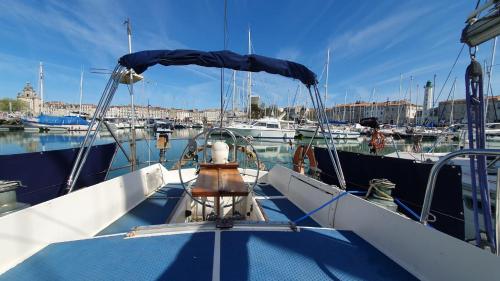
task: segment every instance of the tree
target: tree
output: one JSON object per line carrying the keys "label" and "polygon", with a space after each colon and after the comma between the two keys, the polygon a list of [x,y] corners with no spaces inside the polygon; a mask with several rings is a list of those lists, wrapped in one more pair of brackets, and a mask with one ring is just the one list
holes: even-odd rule
{"label": "tree", "polygon": [[13,112],[18,111],[23,111],[27,109],[29,107],[28,106],[25,102],[15,99],[6,98],[2,98],[1,100],[0,98],[0,111],[5,112],[9,112],[10,108],[10,104],[12,106],[12,110]]}

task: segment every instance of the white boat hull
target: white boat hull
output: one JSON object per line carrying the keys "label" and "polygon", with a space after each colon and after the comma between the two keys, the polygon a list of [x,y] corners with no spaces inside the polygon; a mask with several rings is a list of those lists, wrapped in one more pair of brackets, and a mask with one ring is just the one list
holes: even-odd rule
{"label": "white boat hull", "polygon": [[[360,137],[360,133],[359,132],[349,131],[333,130],[332,129],[331,134],[327,133],[326,134],[328,138],[339,139],[356,139]],[[312,138],[315,134],[316,130],[308,129],[297,129],[297,134],[307,138]],[[323,137],[323,133],[318,131],[316,137]]]}
{"label": "white boat hull", "polygon": [[38,123],[37,122],[25,121],[23,125],[27,128],[36,128],[44,130],[57,131],[87,131],[89,127],[88,125],[50,125]]}
{"label": "white boat hull", "polygon": [[245,136],[250,136],[254,138],[277,138],[281,139],[284,138],[286,139],[295,137],[295,130],[283,129],[260,128],[241,128],[229,127],[228,129],[241,135],[247,137]]}

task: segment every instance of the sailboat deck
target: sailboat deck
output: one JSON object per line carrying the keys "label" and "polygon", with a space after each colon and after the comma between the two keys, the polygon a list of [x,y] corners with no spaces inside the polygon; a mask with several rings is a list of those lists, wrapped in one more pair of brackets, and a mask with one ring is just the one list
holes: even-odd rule
{"label": "sailboat deck", "polygon": [[[305,213],[288,199],[284,195],[271,185],[267,184],[258,184],[254,189],[256,200],[266,220],[270,222],[288,222],[293,221],[305,215]],[[308,217],[297,224],[300,226],[304,226],[319,227],[320,225],[310,217]]]}
{"label": "sailboat deck", "polygon": [[416,280],[413,276],[354,233],[349,231],[338,231],[331,229],[301,228],[298,232],[286,231],[213,231],[130,238],[120,235],[52,244],[1,276],[0,280],[187,280]]}
{"label": "sailboat deck", "polygon": [[162,188],[139,204],[100,232],[96,235],[107,235],[128,232],[133,228],[138,226],[164,224],[169,218],[183,194],[184,190],[181,185],[170,184]]}

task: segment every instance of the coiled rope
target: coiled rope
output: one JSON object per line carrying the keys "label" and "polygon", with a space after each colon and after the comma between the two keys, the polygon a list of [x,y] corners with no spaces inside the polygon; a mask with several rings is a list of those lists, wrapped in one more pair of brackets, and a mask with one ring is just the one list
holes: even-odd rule
{"label": "coiled rope", "polygon": [[387,201],[394,202],[394,198],[392,196],[392,192],[395,188],[395,184],[390,181],[386,179],[373,179],[369,181],[369,188],[365,196],[365,199],[367,199],[371,196],[376,199]]}

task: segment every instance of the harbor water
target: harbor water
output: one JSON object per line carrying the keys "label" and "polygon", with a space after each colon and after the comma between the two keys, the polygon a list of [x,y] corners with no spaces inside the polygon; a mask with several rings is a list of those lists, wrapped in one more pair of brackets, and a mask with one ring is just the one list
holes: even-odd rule
{"label": "harbor water", "polygon": [[[0,155],[48,151],[52,150],[79,147],[85,136],[85,132],[45,133],[36,133],[20,131],[14,132],[0,132]],[[251,142],[259,154],[260,160],[268,169],[276,164],[292,167],[293,156],[297,144],[309,144],[311,139],[293,140],[255,140]],[[164,164],[167,169],[171,169],[177,162],[185,147],[190,139],[203,131],[203,129],[177,129],[171,134],[169,144],[166,151]],[[160,158],[160,152],[156,145],[155,135],[151,130],[137,129],[137,156],[140,167],[146,166],[150,163],[158,163]],[[340,150],[369,154],[368,137],[361,136],[359,139],[335,140],[336,147]],[[118,150],[113,160],[112,168],[107,178],[112,178],[130,171],[130,166],[122,152]],[[397,151],[413,151],[415,145],[409,140],[388,140],[383,150],[379,154],[387,154]],[[435,147],[434,152],[448,152],[454,150],[459,146],[459,142],[445,142]],[[117,135],[126,151],[130,150],[129,142],[130,130],[118,130]],[[100,133],[95,144],[101,144],[115,142],[109,133]],[[421,149],[424,153],[434,147],[434,142],[421,142]],[[313,145],[323,146],[324,139],[313,140]]]}

